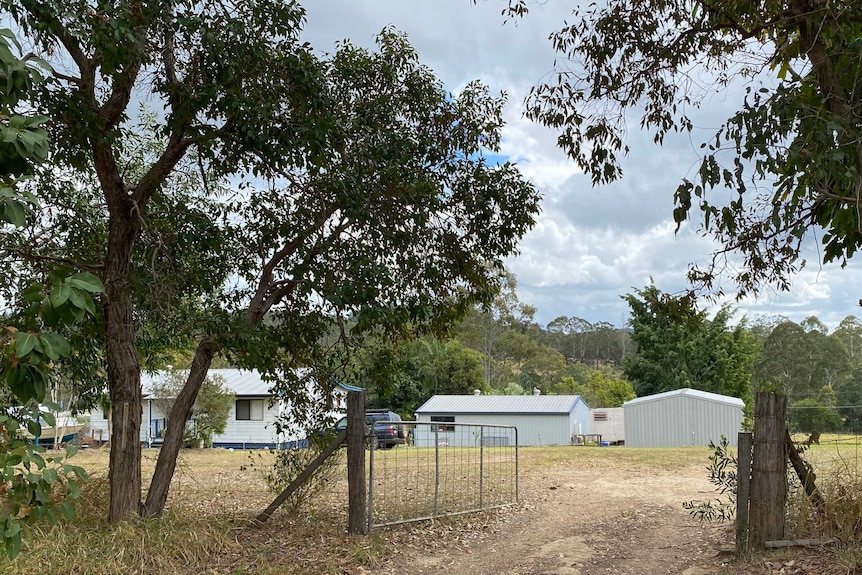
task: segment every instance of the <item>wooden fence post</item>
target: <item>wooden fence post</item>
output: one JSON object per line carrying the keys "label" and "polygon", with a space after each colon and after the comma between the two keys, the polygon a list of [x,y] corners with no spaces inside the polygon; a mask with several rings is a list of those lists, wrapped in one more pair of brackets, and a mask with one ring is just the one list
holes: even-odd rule
{"label": "wooden fence post", "polygon": [[347,449],[348,481],[348,534],[367,534],[367,514],[365,451],[365,435],[366,431],[365,414],[365,391],[349,391],[347,395]]}
{"label": "wooden fence post", "polygon": [[737,504],[736,515],[736,552],[738,558],[746,553],[748,546],[749,510],[752,454],[752,434],[748,432],[738,432],[738,448],[737,489],[736,500]]}
{"label": "wooden fence post", "polygon": [[751,486],[749,544],[751,548],[762,548],[765,541],[780,540],[785,536],[786,472],[787,457],[784,438],[786,431],[786,396],[770,392],[757,392],[755,400],[754,439]]}

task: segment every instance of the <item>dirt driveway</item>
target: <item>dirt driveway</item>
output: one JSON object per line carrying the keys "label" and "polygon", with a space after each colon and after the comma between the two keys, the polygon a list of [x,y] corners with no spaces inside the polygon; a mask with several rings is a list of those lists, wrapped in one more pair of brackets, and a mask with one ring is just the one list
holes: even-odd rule
{"label": "dirt driveway", "polygon": [[571,462],[560,463],[531,473],[522,473],[521,506],[486,520],[464,518],[454,527],[439,523],[415,543],[405,542],[397,554],[376,572],[395,575],[402,573],[483,575],[511,574],[515,575],[658,574],[707,575],[743,572],[734,562],[732,525],[702,525],[682,508],[682,501],[711,499],[715,494],[706,477],[706,455],[702,464],[687,463],[681,467],[663,470],[602,464],[581,465]]}

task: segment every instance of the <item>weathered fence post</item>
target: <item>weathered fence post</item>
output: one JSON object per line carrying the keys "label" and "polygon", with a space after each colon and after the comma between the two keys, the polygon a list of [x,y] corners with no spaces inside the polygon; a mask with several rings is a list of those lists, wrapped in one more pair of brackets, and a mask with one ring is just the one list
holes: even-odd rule
{"label": "weathered fence post", "polygon": [[748,544],[749,509],[752,454],[752,434],[748,432],[738,432],[737,485],[736,534],[736,553],[739,558],[746,553]]}
{"label": "weathered fence post", "polygon": [[758,392],[755,399],[754,439],[751,486],[749,545],[753,548],[762,548],[766,541],[783,539],[785,534],[786,473],[787,457],[784,438],[786,431],[786,396],[770,392]]}
{"label": "weathered fence post", "polygon": [[347,396],[347,454],[348,476],[348,533],[355,534],[367,534],[367,515],[365,453],[365,436],[366,432],[365,413],[365,391],[348,391]]}

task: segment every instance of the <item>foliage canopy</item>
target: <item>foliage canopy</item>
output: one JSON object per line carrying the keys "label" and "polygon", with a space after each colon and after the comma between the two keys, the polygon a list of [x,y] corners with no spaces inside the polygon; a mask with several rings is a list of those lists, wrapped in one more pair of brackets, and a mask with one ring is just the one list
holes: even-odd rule
{"label": "foliage canopy", "polygon": [[[104,321],[88,335],[103,346],[113,414],[111,437],[137,438],[140,424],[140,369],[170,347],[195,347],[190,373],[169,418],[186,419],[216,353],[222,353],[232,364],[265,372],[285,399],[300,400],[306,387],[296,381],[296,367],[308,367],[325,388],[350,347],[369,332],[393,338],[444,328],[475,304],[490,301],[495,291],[493,276],[533,222],[540,197],[512,164],[488,164],[482,154],[499,146],[503,100],[475,81],[456,94],[448,94],[401,34],[385,29],[373,51],[342,43],[333,55],[319,56],[298,39],[305,13],[297,2],[250,1],[229,6],[218,2],[118,2],[106,4],[0,1],[17,30],[52,67],[51,82],[38,91],[35,108],[49,119],[54,147],[50,167],[34,183],[47,204],[23,242],[4,244],[3,249],[21,263],[7,280],[9,292],[43,270],[40,262],[62,260],[103,280],[106,292],[96,311]],[[111,450],[111,520],[140,511],[147,515],[162,511],[182,437],[169,426],[145,503],[141,506],[140,447],[134,439]],[[165,107],[136,125],[135,98]]]}
{"label": "foliage canopy", "polygon": [[[691,280],[721,291],[714,282],[731,252],[742,255],[742,264],[731,266],[739,297],[768,283],[787,289],[791,275],[805,263],[799,256],[804,237],[822,229],[823,260],[845,263],[862,243],[862,18],[858,2],[847,0],[768,0],[737,2],[612,0],[575,7],[565,26],[549,37],[559,56],[551,81],[535,87],[527,99],[527,116],[559,131],[558,143],[598,185],[622,177],[620,158],[630,152],[626,142],[627,118],[634,114],[659,146],[668,134],[694,130],[693,111],[705,104],[713,93],[744,84],[745,94],[737,109],[704,145],[700,168],[676,189],[674,217],[678,225],[700,210],[702,227],[724,245],[706,269],[691,269]],[[529,12],[526,0],[509,0],[505,13],[518,18]]]}

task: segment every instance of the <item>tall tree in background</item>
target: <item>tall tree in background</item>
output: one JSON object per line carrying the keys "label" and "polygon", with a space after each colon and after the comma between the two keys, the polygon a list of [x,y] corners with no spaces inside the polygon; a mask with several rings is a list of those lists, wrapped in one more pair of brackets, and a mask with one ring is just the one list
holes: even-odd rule
{"label": "tall tree in background", "polygon": [[841,321],[836,329],[831,335],[831,337],[840,341],[846,350],[852,364],[857,366],[862,364],[862,322],[854,316],[847,316]]}
{"label": "tall tree in background", "polygon": [[[819,329],[809,329],[790,321],[785,321],[775,326],[763,342],[763,347],[752,369],[752,385],[755,390],[779,389],[787,395],[790,403],[806,399],[816,399],[819,392],[824,386],[838,390],[851,375],[852,369],[848,354],[840,338],[829,336]],[[809,326],[823,324],[810,318],[804,323]]]}
{"label": "tall tree in background", "polygon": [[705,313],[697,309],[690,294],[677,297],[660,292],[653,284],[624,297],[631,309],[632,340],[637,344],[637,350],[624,359],[624,373],[633,384],[638,397],[683,388],[690,388],[737,397],[747,400],[751,397],[750,378],[750,367],[757,351],[755,342],[741,324],[735,327],[728,326],[733,311],[727,307],[722,308],[709,320]]}
{"label": "tall tree in background", "polygon": [[[715,280],[730,252],[743,256],[732,272],[740,297],[766,283],[787,289],[792,274],[801,267],[800,246],[810,230],[822,230],[823,260],[845,263],[862,244],[862,66],[861,52],[862,16],[857,1],[792,0],[737,2],[613,0],[581,6],[575,4],[564,28],[550,36],[559,56],[551,81],[535,87],[527,99],[527,116],[559,131],[558,143],[598,185],[621,178],[620,159],[630,151],[625,139],[628,118],[637,114],[640,127],[651,132],[657,145],[673,132],[693,132],[692,111],[737,79],[744,81],[746,94],[737,111],[703,144],[704,156],[694,178],[682,182],[675,193],[674,219],[680,224],[700,210],[702,228],[723,244],[708,268],[691,270],[691,280],[719,290]],[[509,15],[524,16],[530,6],[526,0],[509,0]]]}
{"label": "tall tree in background", "polygon": [[[171,419],[186,419],[214,356],[221,349],[236,365],[258,368],[283,385],[275,392],[301,394],[293,367],[315,365],[326,371],[335,367],[334,350],[323,345],[334,330],[342,344],[367,331],[396,337],[409,331],[443,328],[475,304],[489,302],[495,291],[491,277],[533,221],[539,196],[511,165],[487,166],[481,152],[498,148],[502,103],[476,82],[455,96],[446,93],[403,37],[390,31],[381,35],[376,54],[344,44],[332,58],[319,60],[297,39],[304,14],[298,3],[258,0],[230,6],[216,2],[122,2],[103,4],[3,0],[3,10],[54,66],[53,82],[42,92],[38,109],[52,120],[55,171],[65,177],[67,187],[56,186],[45,215],[63,214],[73,233],[49,237],[56,227],[34,221],[46,243],[10,249],[23,261],[63,260],[98,273],[106,286],[102,305],[112,420],[109,478],[111,485],[110,520],[136,513],[155,514],[163,510],[182,437],[179,427],[169,427],[145,503],[141,503],[140,429],[140,344],[157,335],[157,324],[139,324],[157,310],[181,330],[174,336],[197,342],[189,376],[174,405]],[[128,146],[133,92],[165,106],[148,135],[156,144],[139,157]],[[185,268],[180,291],[166,290],[165,248],[176,244],[204,256]],[[67,238],[87,238],[89,260],[71,260]],[[176,187],[174,178],[197,177],[197,187]],[[74,183],[91,179],[98,183],[92,189]],[[227,191],[227,183],[241,182],[239,191]]]}
{"label": "tall tree in background", "polygon": [[517,278],[508,271],[502,271],[497,277],[498,294],[489,305],[476,306],[458,327],[457,335],[465,345],[480,352],[482,356],[486,384],[489,388],[499,383],[506,385],[507,381],[497,382],[495,368],[498,361],[505,359],[504,355],[513,353],[519,341],[524,343],[522,338],[512,335],[532,324],[535,308],[519,301],[517,294]]}

